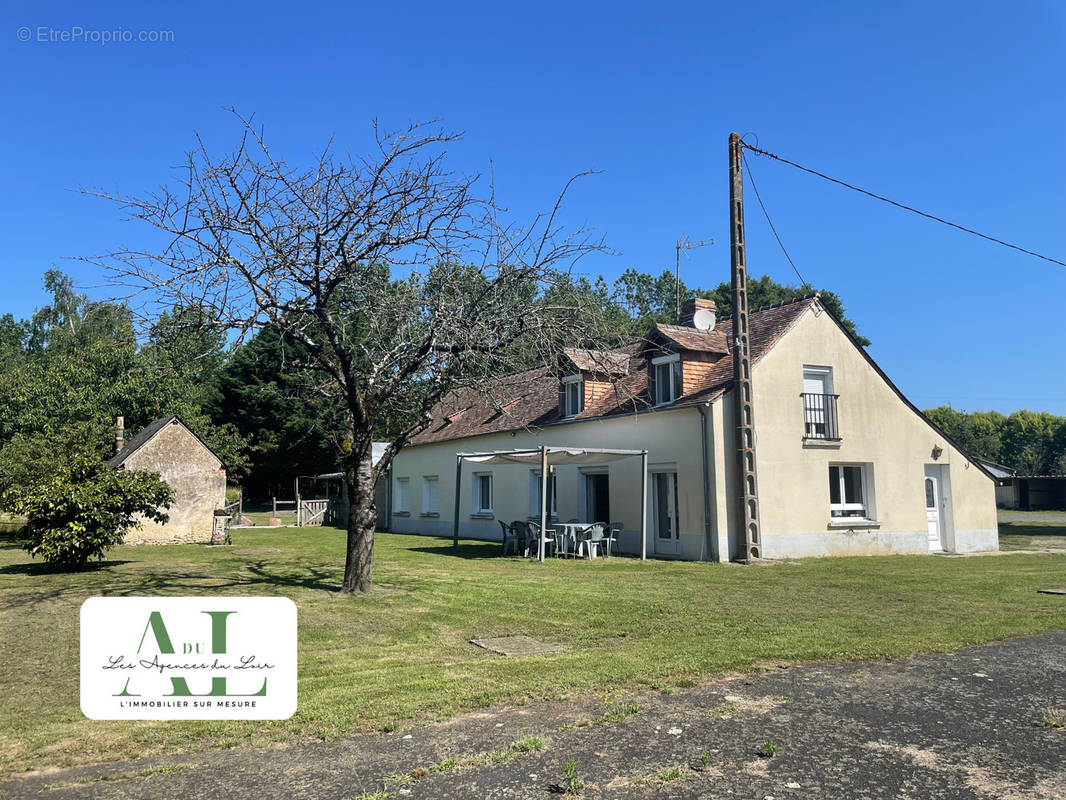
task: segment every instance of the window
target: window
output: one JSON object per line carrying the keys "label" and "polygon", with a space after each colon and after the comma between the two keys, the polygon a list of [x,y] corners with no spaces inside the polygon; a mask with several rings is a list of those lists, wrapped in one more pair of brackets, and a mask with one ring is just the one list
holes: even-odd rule
{"label": "window", "polygon": [[571,417],[576,415],[584,409],[584,384],[582,375],[579,374],[563,378],[562,390],[563,400],[563,404],[562,413],[564,417]]}
{"label": "window", "polygon": [[409,513],[409,478],[403,477],[401,478],[396,478],[394,484],[394,502],[393,500],[394,513],[403,514]]}
{"label": "window", "polygon": [[439,514],[439,481],[437,476],[426,476],[422,478],[422,515]]}
{"label": "window", "polygon": [[680,354],[674,354],[653,359],[651,368],[652,394],[655,405],[662,405],[675,401],[682,393],[682,380]]}
{"label": "window", "polygon": [[872,519],[872,507],[867,465],[829,465],[830,510],[832,518],[849,518]]}
{"label": "window", "polygon": [[[530,511],[529,516],[539,518],[541,511],[541,474],[540,470],[533,470],[530,476]],[[548,513],[549,517],[557,517],[557,504],[556,475],[554,471],[550,471],[548,480],[549,494],[549,502]]]}
{"label": "window", "polygon": [[833,376],[831,367],[805,365],[803,369],[803,391],[802,395],[804,415],[804,437],[814,439],[838,440],[840,438],[837,417],[837,395],[833,394]]}
{"label": "window", "polygon": [[493,510],[492,499],[492,477],[491,473],[480,473],[474,475],[473,488],[473,510],[475,514],[492,514]]}

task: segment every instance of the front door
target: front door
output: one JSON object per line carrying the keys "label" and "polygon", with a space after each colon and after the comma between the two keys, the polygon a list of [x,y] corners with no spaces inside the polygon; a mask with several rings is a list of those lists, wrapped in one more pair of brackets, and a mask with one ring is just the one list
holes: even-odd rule
{"label": "front door", "polygon": [[678,505],[677,476],[675,472],[658,472],[652,474],[653,504],[655,543],[655,553],[665,555],[677,555],[679,551]]}
{"label": "front door", "polygon": [[925,480],[926,513],[928,533],[928,542],[930,550],[938,551],[943,549],[941,534],[941,505],[939,481],[935,476],[926,475]]}
{"label": "front door", "polygon": [[609,475],[605,473],[586,474],[586,523],[600,522],[606,524],[610,524],[610,504]]}

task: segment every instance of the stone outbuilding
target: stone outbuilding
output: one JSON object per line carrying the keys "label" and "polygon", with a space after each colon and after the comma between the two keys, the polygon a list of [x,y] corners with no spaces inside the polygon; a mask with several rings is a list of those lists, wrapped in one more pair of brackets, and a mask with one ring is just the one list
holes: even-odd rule
{"label": "stone outbuilding", "polygon": [[124,443],[120,417],[116,444],[118,453],[107,462],[111,468],[156,472],[170,487],[175,497],[168,511],[169,521],[163,525],[144,519],[140,527],[127,535],[127,544],[146,543],[207,542],[211,540],[214,512],[225,505],[226,473],[221,461],[177,416],[171,415],[152,422],[128,441]]}

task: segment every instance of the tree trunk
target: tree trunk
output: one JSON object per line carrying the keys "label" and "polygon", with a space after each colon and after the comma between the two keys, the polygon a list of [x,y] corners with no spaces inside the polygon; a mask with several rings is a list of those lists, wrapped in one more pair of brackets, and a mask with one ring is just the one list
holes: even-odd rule
{"label": "tree trunk", "polygon": [[371,587],[374,535],[377,519],[371,450],[368,446],[364,452],[358,455],[356,463],[345,470],[345,477],[349,500],[349,510],[347,530],[347,549],[343,589],[345,593],[368,592]]}

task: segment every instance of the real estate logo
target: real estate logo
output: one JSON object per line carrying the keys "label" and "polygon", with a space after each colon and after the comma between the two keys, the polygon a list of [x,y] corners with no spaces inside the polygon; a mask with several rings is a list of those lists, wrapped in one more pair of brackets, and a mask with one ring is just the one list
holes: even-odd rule
{"label": "real estate logo", "polygon": [[81,709],[90,719],[287,719],[297,707],[297,609],[290,599],[273,597],[208,597],[204,598],[96,597],[86,600],[81,607]]}

